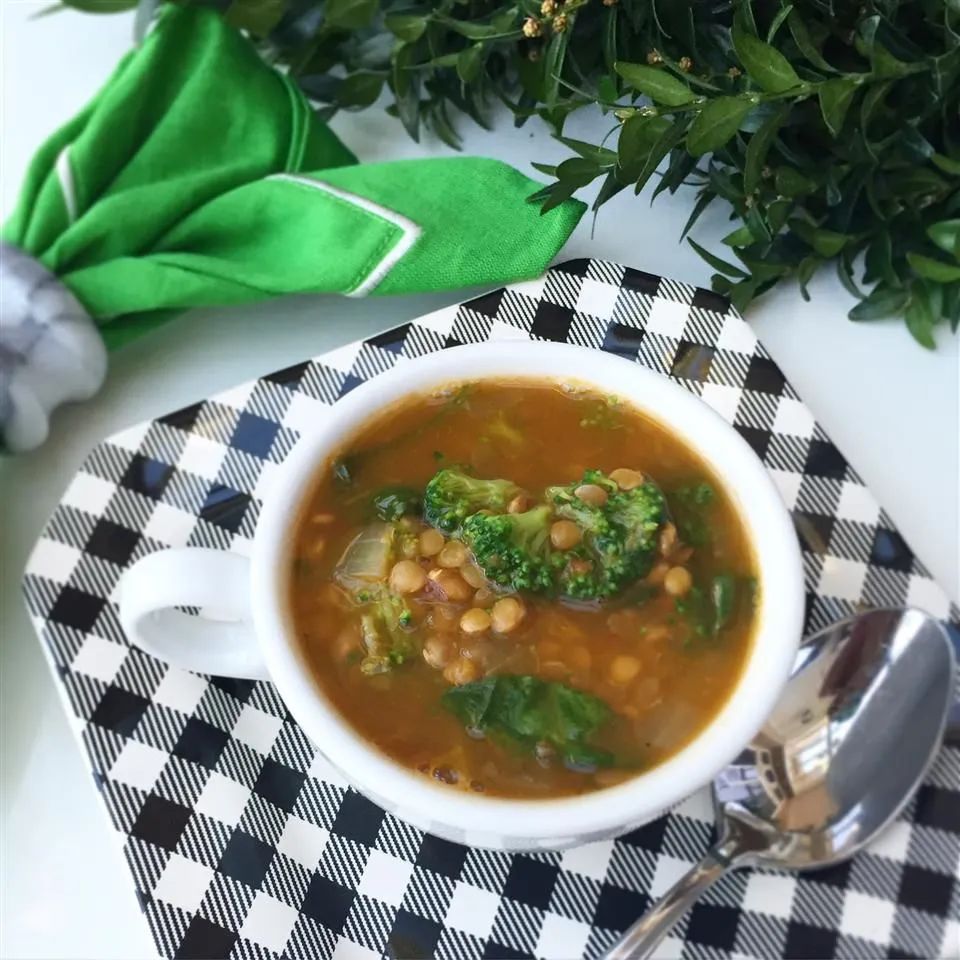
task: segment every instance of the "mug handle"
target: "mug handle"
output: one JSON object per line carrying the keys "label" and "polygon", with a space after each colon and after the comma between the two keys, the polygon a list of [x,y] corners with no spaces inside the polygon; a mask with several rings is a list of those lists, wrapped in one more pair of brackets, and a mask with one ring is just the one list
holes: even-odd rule
{"label": "mug handle", "polygon": [[[119,584],[119,616],[121,624],[131,642],[153,656],[179,667],[199,673],[247,679],[269,679],[269,675],[252,626],[249,597],[250,587],[249,560],[237,554],[205,548],[177,548],[158,551],[142,558],[124,573]],[[216,612],[216,619],[204,612],[194,617],[175,608],[184,606],[199,607]]]}

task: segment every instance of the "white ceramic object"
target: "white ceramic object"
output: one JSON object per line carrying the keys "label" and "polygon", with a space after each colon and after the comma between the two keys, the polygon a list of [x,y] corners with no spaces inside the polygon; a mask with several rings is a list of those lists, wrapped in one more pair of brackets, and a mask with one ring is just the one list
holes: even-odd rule
{"label": "white ceramic object", "polygon": [[[392,370],[361,385],[337,402],[312,432],[303,435],[277,474],[260,514],[250,561],[218,550],[168,549],[139,560],[125,575],[120,584],[120,619],[131,640],[156,657],[198,672],[273,680],[298,723],[331,763],[362,792],[389,811],[430,832],[458,842],[507,849],[557,848],[616,835],[654,818],[701,787],[741,750],[763,723],[788,675],[802,631],[804,600],[800,554],[792,522],[765,468],[741,436],[706,404],[671,381],[632,362],[593,350],[553,343],[502,341],[454,348],[398,363]],[[581,796],[547,800],[512,800],[453,791],[397,764],[359,735],[325,698],[301,660],[287,608],[292,528],[320,466],[368,419],[408,394],[428,392],[450,381],[531,377],[591,385],[635,405],[684,439],[722,479],[745,524],[756,555],[762,585],[755,638],[746,665],[729,700],[702,733],[668,761],[616,787]],[[224,619],[195,618],[172,608],[180,606],[215,607]]]}

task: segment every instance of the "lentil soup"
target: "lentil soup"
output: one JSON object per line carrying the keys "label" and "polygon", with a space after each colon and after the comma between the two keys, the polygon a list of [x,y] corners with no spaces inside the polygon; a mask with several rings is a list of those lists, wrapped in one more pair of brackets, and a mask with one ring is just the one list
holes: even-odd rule
{"label": "lentil soup", "polygon": [[722,486],[686,444],[632,406],[589,389],[539,380],[499,379],[452,385],[430,395],[412,396],[368,421],[321,471],[295,529],[290,583],[293,627],[308,667],[329,700],[364,737],[395,761],[451,788],[530,800],[573,795],[613,785],[662,762],[683,747],[718,713],[733,689],[749,654],[758,575],[745,530]]}

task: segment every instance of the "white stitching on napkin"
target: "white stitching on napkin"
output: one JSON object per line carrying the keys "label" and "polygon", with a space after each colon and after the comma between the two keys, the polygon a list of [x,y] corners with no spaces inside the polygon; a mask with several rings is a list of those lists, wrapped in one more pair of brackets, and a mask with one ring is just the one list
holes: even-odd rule
{"label": "white stitching on napkin", "polygon": [[69,153],[70,146],[66,145],[60,152],[56,160],[55,167],[61,188],[65,204],[68,220],[71,224],[76,221],[78,215],[76,189],[72,169],[70,164]]}
{"label": "white stitching on napkin", "polygon": [[367,198],[342,190],[327,183],[307,177],[289,174],[274,174],[267,179],[292,182],[317,189],[332,195],[384,220],[397,227],[402,231],[402,236],[359,284],[345,295],[352,297],[366,296],[377,286],[412,247],[422,233],[422,228],[410,219]]}

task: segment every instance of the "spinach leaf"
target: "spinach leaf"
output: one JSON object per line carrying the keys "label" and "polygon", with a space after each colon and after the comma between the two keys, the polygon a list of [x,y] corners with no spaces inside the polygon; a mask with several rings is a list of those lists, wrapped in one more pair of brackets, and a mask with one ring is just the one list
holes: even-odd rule
{"label": "spinach leaf", "polygon": [[705,638],[709,636],[711,619],[709,603],[708,599],[701,588],[694,585],[686,594],[675,599],[675,609],[687,622],[692,632],[696,637]]}
{"label": "spinach leaf", "polygon": [[609,718],[611,713],[606,703],[593,695],[553,682],[526,675],[504,675],[485,679],[451,688],[444,693],[441,703],[460,720],[469,731],[512,742],[527,752],[533,753],[538,744],[545,742],[554,748],[568,766],[579,768],[611,765],[614,759],[611,754],[586,742]]}
{"label": "spinach leaf", "polygon": [[339,485],[347,487],[353,484],[353,478],[351,468],[351,464],[348,457],[343,457],[334,461],[332,465],[332,472],[335,480]]}
{"label": "spinach leaf", "polygon": [[707,545],[711,539],[709,520],[712,506],[716,496],[714,490],[708,483],[702,481],[681,486],[668,495],[668,502],[681,539],[690,546],[699,547]]}
{"label": "spinach leaf", "polygon": [[676,599],[675,606],[678,613],[686,620],[694,635],[701,638],[716,638],[722,629],[728,624],[734,613],[737,591],[735,578],[729,574],[720,574],[713,577],[706,591],[698,586],[694,586],[683,596]]}
{"label": "spinach leaf", "polygon": [[405,486],[397,486],[385,487],[375,494],[372,501],[375,514],[380,519],[387,522],[395,522],[406,516],[416,516],[420,514],[422,509],[422,493]]}
{"label": "spinach leaf", "polygon": [[733,614],[735,594],[735,580],[730,574],[722,574],[714,577],[710,587],[710,598],[713,616],[712,627],[712,632],[715,636],[729,621]]}

